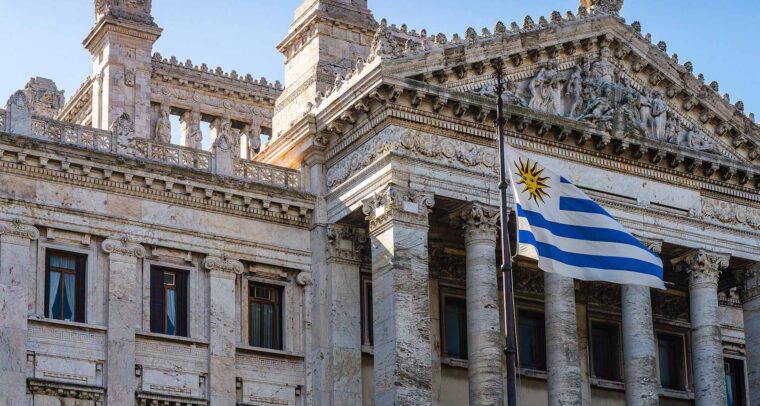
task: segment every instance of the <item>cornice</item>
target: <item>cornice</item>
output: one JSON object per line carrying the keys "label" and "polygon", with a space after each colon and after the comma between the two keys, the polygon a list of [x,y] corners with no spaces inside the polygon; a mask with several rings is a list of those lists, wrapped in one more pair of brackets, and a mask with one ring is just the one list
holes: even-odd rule
{"label": "cornice", "polygon": [[110,16],[106,16],[98,21],[83,42],[83,46],[92,52],[91,48],[100,42],[106,33],[112,32],[133,37],[139,39],[154,42],[159,38],[162,32],[161,28],[155,25],[151,25],[114,18]]}

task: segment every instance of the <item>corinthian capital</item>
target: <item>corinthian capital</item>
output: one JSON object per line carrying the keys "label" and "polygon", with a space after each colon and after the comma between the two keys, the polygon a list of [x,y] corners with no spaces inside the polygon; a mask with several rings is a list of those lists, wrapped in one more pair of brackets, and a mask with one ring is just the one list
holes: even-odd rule
{"label": "corinthian capital", "polygon": [[370,231],[376,230],[391,220],[418,225],[427,226],[427,217],[434,204],[434,198],[432,193],[423,191],[419,191],[391,184],[363,201],[363,211],[370,223]]}
{"label": "corinthian capital", "polygon": [[125,256],[129,256],[137,258],[141,258],[145,257],[146,251],[142,245],[132,241],[126,236],[117,236],[103,241],[102,246],[103,251],[109,254],[116,254]]}
{"label": "corinthian capital", "polygon": [[18,219],[12,222],[0,222],[0,241],[6,243],[29,244],[30,241],[38,239],[40,235],[36,227],[26,224],[24,224]]}
{"label": "corinthian capital", "polygon": [[203,265],[207,270],[211,271],[215,271],[226,272],[234,274],[242,274],[245,269],[243,265],[240,261],[231,259],[213,256],[207,256],[204,260]]}
{"label": "corinthian capital", "polygon": [[716,253],[701,249],[697,249],[676,260],[676,268],[683,270],[689,274],[689,281],[690,285],[701,284],[712,284],[717,285],[720,274],[722,270],[728,267],[730,256],[729,254]]}
{"label": "corinthian capital", "polygon": [[652,252],[659,255],[662,251],[663,240],[636,236],[644,245]]}
{"label": "corinthian capital", "polygon": [[488,206],[478,202],[473,202],[465,208],[457,213],[450,215],[450,218],[452,226],[464,230],[466,240],[477,239],[487,239],[496,240],[500,217],[499,209],[494,207]]}

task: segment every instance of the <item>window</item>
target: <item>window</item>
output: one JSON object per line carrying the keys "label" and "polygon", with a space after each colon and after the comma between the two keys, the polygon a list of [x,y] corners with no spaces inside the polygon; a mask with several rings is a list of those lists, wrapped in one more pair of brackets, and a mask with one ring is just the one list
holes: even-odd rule
{"label": "window", "polygon": [[362,335],[362,344],[371,346],[373,343],[373,304],[371,276],[362,276],[362,286],[361,305],[362,313],[361,317]]}
{"label": "window", "polygon": [[613,381],[622,381],[621,366],[621,359],[620,330],[618,324],[592,322],[592,352],[594,376],[601,379]]}
{"label": "window", "polygon": [[86,284],[85,278],[86,264],[86,255],[74,254],[60,251],[48,250],[46,254],[45,305],[45,317],[54,319],[81,322],[85,322],[85,306]]}
{"label": "window", "polygon": [[684,357],[684,344],[683,337],[679,335],[663,333],[657,333],[658,355],[660,385],[664,388],[674,390],[685,390]]}
{"label": "window", "polygon": [[467,359],[467,337],[466,302],[464,298],[455,296],[443,295],[443,326],[444,332],[443,336],[444,344],[444,355],[450,357],[461,359]]}
{"label": "window", "polygon": [[520,367],[528,369],[546,371],[546,366],[545,320],[543,313],[532,311],[527,311],[521,310],[518,314],[518,346]]}
{"label": "window", "polygon": [[727,406],[745,406],[744,370],[744,362],[739,359],[724,358],[725,371],[725,375],[727,394]]}
{"label": "window", "polygon": [[249,342],[251,346],[279,350],[283,350],[282,335],[282,310],[281,299],[282,293],[281,288],[265,285],[251,283],[249,286]]}
{"label": "window", "polygon": [[151,270],[150,293],[150,326],[151,332],[178,336],[187,336],[187,285],[188,275],[186,271],[175,270],[154,266]]}

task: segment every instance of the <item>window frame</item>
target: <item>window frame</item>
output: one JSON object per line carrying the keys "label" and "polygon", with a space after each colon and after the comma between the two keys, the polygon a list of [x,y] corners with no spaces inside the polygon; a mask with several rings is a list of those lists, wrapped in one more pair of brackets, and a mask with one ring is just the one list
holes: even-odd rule
{"label": "window frame", "polygon": [[[42,265],[43,269],[43,304],[42,314],[44,318],[63,322],[86,323],[87,319],[87,298],[89,266],[90,256],[88,252],[81,252],[81,250],[69,250],[64,247],[57,247],[46,246],[41,249],[43,249],[44,261]],[[75,257],[75,269],[73,270],[62,268],[57,268],[56,272],[61,273],[61,298],[63,298],[64,282],[63,274],[73,274],[75,278],[75,299],[72,320],[67,320],[63,318],[53,317],[49,314],[50,302],[50,288],[49,288],[51,268],[51,258],[56,254]],[[63,312],[63,305],[60,310]]]}
{"label": "window frame", "polygon": [[[147,274],[147,278],[144,277],[143,286],[147,287],[147,329],[150,333],[164,335],[172,337],[178,337],[191,338],[191,315],[192,270],[187,268],[168,263],[155,263],[151,262],[146,264]],[[154,271],[158,271],[162,272],[161,278],[162,306],[162,331],[154,331],[153,320],[153,288],[152,284]],[[174,334],[168,334],[167,329],[168,310],[167,289],[165,279],[167,273],[174,274],[175,298],[177,321]],[[181,295],[177,275],[182,274],[185,279],[184,303],[180,303],[179,298]],[[182,330],[180,323],[181,317],[184,317],[184,333]],[[181,316],[182,309],[182,304],[184,304],[184,316]]]}
{"label": "window frame", "polygon": [[[589,368],[591,373],[591,377],[599,381],[619,383],[623,383],[625,379],[624,374],[623,336],[622,325],[621,321],[614,319],[608,319],[589,317],[588,322],[588,331],[587,335],[588,339],[589,359]],[[594,365],[595,355],[594,344],[594,324],[605,324],[611,326],[615,326],[617,330],[617,374],[620,379],[611,379],[603,377],[597,375]]]}
{"label": "window frame", "polygon": [[[244,304],[246,311],[245,345],[254,348],[261,348],[267,350],[282,351],[286,351],[286,341],[285,336],[286,332],[285,319],[286,313],[285,309],[286,297],[286,286],[257,278],[248,280],[245,288],[246,294],[246,299]],[[253,338],[252,336],[253,328],[251,308],[252,303],[268,303],[262,299],[258,299],[252,294],[252,290],[257,287],[263,287],[275,291],[278,299],[277,305],[276,340],[275,348],[259,346],[254,346],[252,342]]]}
{"label": "window frame", "polygon": [[[441,349],[441,356],[444,358],[466,361],[468,359],[467,324],[466,292],[462,289],[449,288],[441,286],[440,289],[439,301],[440,305],[439,310]],[[460,329],[460,340],[463,340],[465,353],[464,358],[460,357],[455,354],[450,354],[447,352],[446,325],[446,300],[449,298],[453,298],[458,300],[462,300],[465,304],[465,318],[463,326]]]}
{"label": "window frame", "polygon": [[522,365],[518,365],[519,369],[526,371],[535,371],[543,373],[546,373],[548,369],[547,355],[546,350],[546,319],[545,310],[543,307],[533,306],[517,306],[517,316],[516,321],[517,333],[516,337],[518,346],[517,350],[518,356],[518,363],[520,360],[519,353],[520,347],[519,336],[520,316],[522,312],[540,314],[543,320],[543,344],[544,352],[543,356],[544,360],[544,369],[538,369],[528,368]]}
{"label": "window frame", "polygon": [[[657,353],[656,360],[657,383],[659,388],[664,391],[677,392],[686,392],[690,390],[690,382],[689,377],[692,371],[689,368],[689,360],[690,356],[689,351],[688,334],[683,331],[677,331],[665,328],[655,328],[654,333]],[[674,336],[680,338],[681,342],[681,362],[682,372],[680,377],[681,381],[681,389],[670,388],[662,386],[660,372],[659,334]]]}
{"label": "window frame", "polygon": [[741,389],[744,389],[739,393],[736,394],[741,396],[741,406],[749,405],[749,383],[747,371],[748,370],[746,357],[742,357],[737,355],[724,353],[724,369],[726,363],[728,360],[741,363],[742,370],[740,375],[742,380],[741,383]]}
{"label": "window frame", "polygon": [[362,273],[360,276],[361,280],[360,304],[361,308],[361,313],[362,345],[370,347],[374,346],[374,322],[373,318],[372,287],[372,279],[371,274]]}

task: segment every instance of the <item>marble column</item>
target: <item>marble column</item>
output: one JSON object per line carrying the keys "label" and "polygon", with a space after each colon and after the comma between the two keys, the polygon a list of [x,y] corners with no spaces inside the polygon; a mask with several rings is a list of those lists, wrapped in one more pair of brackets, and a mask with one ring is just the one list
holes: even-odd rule
{"label": "marble column", "polygon": [[729,255],[715,253],[704,250],[696,250],[681,258],[676,267],[688,272],[689,286],[691,334],[693,374],[696,406],[718,406],[727,404],[721,330],[719,316],[719,308],[717,290],[718,282],[721,270],[727,267],[729,262]]}
{"label": "marble column", "polygon": [[204,260],[203,267],[209,271],[209,336],[209,404],[224,406],[234,406],[236,402],[236,378],[235,357],[236,351],[235,336],[236,326],[235,312],[236,306],[235,297],[235,284],[237,276],[243,273],[244,267],[242,263],[236,260],[212,256],[208,256]]}
{"label": "marble column", "polygon": [[328,322],[329,368],[328,374],[330,384],[325,390],[329,392],[329,404],[339,406],[362,405],[361,356],[361,309],[360,294],[361,290],[360,271],[362,250],[368,240],[365,230],[339,224],[328,225],[327,235],[328,243],[326,284],[327,290]]}
{"label": "marble column", "polygon": [[746,356],[748,391],[750,398],[750,405],[760,405],[760,264],[756,264],[745,272],[742,292],[744,325]]}
{"label": "marble column", "polygon": [[428,247],[428,213],[433,204],[433,194],[407,189],[391,184],[363,202],[370,226],[372,261],[375,393],[375,404],[379,406],[402,405],[430,405],[432,401],[431,346],[430,337]]}
{"label": "marble column", "polygon": [[582,391],[579,353],[577,319],[576,314],[574,280],[566,277],[551,273],[544,273],[545,311],[545,319],[547,367],[548,405],[553,406],[577,406],[582,404]]}
{"label": "marble column", "polygon": [[35,279],[35,265],[31,251],[31,242],[39,238],[39,232],[35,227],[17,222],[0,222],[0,308],[2,312],[0,319],[0,395],[5,405],[27,405],[26,388],[26,357],[27,321],[34,294],[34,285],[29,286]]}
{"label": "marble column", "polygon": [[498,209],[475,202],[461,212],[452,216],[455,224],[464,229],[466,256],[466,293],[469,395],[469,403],[473,405],[504,405],[504,390],[502,378],[502,355],[498,285],[498,268],[496,262],[496,243],[499,214]]}
{"label": "marble column", "polygon": [[[654,406],[659,405],[659,386],[657,370],[657,356],[653,326],[650,287],[631,285],[621,285],[622,318],[624,369],[626,396],[626,403],[631,405]],[[661,253],[662,241],[644,241],[649,249],[656,254]]]}
{"label": "marble column", "polygon": [[135,331],[141,324],[137,283],[138,261],[145,256],[146,251],[142,245],[132,242],[126,237],[116,237],[103,241],[102,250],[108,254],[108,259],[107,342],[106,380],[108,389],[107,394],[107,405],[133,404],[135,400],[136,381],[135,374]]}

